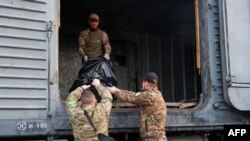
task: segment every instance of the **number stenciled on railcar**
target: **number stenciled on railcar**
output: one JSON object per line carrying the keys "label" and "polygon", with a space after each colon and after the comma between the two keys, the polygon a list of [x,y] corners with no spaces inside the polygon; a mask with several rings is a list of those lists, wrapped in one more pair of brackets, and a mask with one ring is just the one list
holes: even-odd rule
{"label": "number stenciled on railcar", "polygon": [[46,129],[48,127],[47,122],[33,122],[21,121],[17,123],[17,129],[18,131],[33,130]]}

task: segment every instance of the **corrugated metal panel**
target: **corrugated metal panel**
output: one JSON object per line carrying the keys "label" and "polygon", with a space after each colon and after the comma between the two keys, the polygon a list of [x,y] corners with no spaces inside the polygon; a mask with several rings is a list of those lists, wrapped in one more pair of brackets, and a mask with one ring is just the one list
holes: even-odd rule
{"label": "corrugated metal panel", "polygon": [[48,106],[48,51],[47,28],[48,6],[46,1],[38,0],[1,0],[0,3],[0,113],[1,111],[0,119],[22,119],[40,118],[38,119],[46,118]]}

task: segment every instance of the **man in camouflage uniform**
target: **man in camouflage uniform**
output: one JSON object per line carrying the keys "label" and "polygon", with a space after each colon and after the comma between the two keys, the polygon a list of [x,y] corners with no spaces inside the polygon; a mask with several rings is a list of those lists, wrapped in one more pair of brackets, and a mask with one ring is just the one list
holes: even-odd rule
{"label": "man in camouflage uniform", "polygon": [[142,86],[143,92],[140,92],[136,93],[124,90],[121,90],[115,87],[109,87],[110,92],[112,93],[119,98],[124,101],[130,102],[141,106],[140,125],[140,135],[143,141],[167,141],[167,139],[165,133],[165,125],[166,121],[167,111],[166,105],[161,93],[158,89],[157,86],[158,82],[158,78],[156,74],[152,72],[150,72],[145,75],[143,79]]}
{"label": "man in camouflage uniform", "polygon": [[[100,133],[107,135],[108,135],[108,125],[110,113],[112,106],[112,96],[108,89],[101,85],[99,80],[98,79],[94,79],[92,83],[95,87],[102,98],[101,102],[97,104],[97,101],[93,93],[87,88],[91,87],[86,85],[79,87],[75,90],[71,92],[67,99],[66,104],[66,108],[68,115],[70,119],[73,130],[73,134],[76,141],[98,141],[97,134]],[[90,124],[84,114],[84,109],[92,119],[94,125],[97,131],[95,131],[93,127]]]}
{"label": "man in camouflage uniform", "polygon": [[81,56],[84,59],[85,63],[88,59],[93,58],[104,56],[107,60],[110,60],[111,48],[111,44],[110,46],[109,39],[107,33],[98,28],[99,24],[99,17],[98,15],[93,13],[94,14],[90,14],[89,19],[89,28],[88,28],[80,33],[79,38],[79,52]]}

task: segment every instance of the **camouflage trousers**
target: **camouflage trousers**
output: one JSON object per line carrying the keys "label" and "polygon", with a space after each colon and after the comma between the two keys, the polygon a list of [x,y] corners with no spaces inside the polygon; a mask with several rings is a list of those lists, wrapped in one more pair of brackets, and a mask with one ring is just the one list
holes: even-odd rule
{"label": "camouflage trousers", "polygon": [[144,141],[167,141],[167,138],[161,138],[157,139],[153,138],[145,138],[141,140]]}

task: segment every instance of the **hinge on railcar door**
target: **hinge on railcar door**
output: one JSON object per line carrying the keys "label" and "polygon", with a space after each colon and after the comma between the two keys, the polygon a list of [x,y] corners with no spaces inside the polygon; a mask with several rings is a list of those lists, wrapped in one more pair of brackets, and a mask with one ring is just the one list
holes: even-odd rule
{"label": "hinge on railcar door", "polygon": [[232,83],[237,81],[237,79],[236,75],[227,75],[226,78],[227,85],[230,86],[232,85]]}
{"label": "hinge on railcar door", "polygon": [[52,82],[50,76],[50,70],[51,72],[50,67],[50,62],[51,64],[50,59],[50,57],[51,53],[50,55],[51,51],[50,48],[51,44],[50,42],[53,29],[53,22],[51,21],[50,20],[47,24],[47,29],[48,45],[48,111],[47,116],[50,117],[52,116],[51,109],[51,103],[50,99],[51,101],[51,96],[50,85],[53,84],[53,80]]}
{"label": "hinge on railcar door", "polygon": [[47,27],[47,32],[48,34],[47,35],[50,42],[51,34],[52,34],[53,22],[51,21],[49,21]]}
{"label": "hinge on railcar door", "polygon": [[232,76],[231,75],[227,75],[226,78],[226,82],[227,86],[231,86],[232,82]]}

